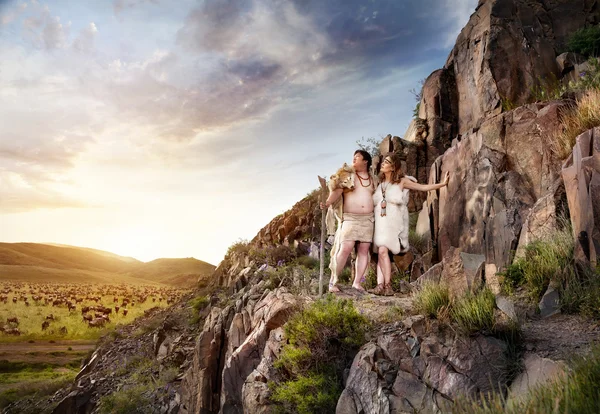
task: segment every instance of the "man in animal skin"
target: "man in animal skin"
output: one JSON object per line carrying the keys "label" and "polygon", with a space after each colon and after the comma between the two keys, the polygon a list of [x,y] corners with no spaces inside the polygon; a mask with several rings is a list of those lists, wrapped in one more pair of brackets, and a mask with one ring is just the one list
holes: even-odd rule
{"label": "man in animal skin", "polygon": [[325,203],[321,203],[321,208],[327,208],[343,196],[343,219],[339,233],[336,237],[340,237],[339,249],[330,259],[336,261],[336,273],[331,275],[329,286],[329,292],[340,292],[337,284],[339,275],[343,269],[349,255],[358,241],[355,278],[351,287],[361,291],[365,291],[360,282],[366,271],[368,265],[370,246],[373,238],[374,222],[373,210],[374,212],[373,196],[376,186],[370,171],[372,159],[369,153],[363,150],[358,150],[354,153],[352,165],[355,171],[355,185],[353,190],[337,189],[331,192]]}

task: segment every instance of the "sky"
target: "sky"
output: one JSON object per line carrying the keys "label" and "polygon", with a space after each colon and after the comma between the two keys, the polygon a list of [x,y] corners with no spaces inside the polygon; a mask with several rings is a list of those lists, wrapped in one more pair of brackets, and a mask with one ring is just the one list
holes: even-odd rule
{"label": "sky", "polygon": [[389,134],[403,136],[411,119],[416,100],[409,90],[419,88],[419,82],[444,64],[460,31],[476,8],[477,0],[178,0],[55,0],[0,1],[0,242],[57,243],[96,248],[147,261],[163,257],[194,257],[217,265],[233,242],[252,239],[259,230],[319,186],[317,176],[329,176],[345,162],[350,162],[357,143]]}

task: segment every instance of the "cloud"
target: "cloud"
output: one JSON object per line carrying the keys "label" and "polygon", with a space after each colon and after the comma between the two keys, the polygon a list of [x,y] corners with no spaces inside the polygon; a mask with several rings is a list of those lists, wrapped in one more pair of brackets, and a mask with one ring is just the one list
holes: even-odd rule
{"label": "cloud", "polygon": [[82,30],[74,41],[72,45],[75,50],[79,52],[86,53],[91,53],[94,49],[94,43],[96,35],[98,30],[94,22],[91,22],[87,27]]}
{"label": "cloud", "polygon": [[22,176],[12,171],[4,171],[0,166],[0,212],[5,213],[16,213],[45,208],[55,209],[58,208],[83,208],[91,206],[53,189],[37,184],[32,184],[24,180]]}
{"label": "cloud", "polygon": [[124,10],[133,8],[146,3],[151,3],[155,4],[159,2],[156,0],[115,0],[113,3],[114,14],[117,15],[121,14]]}
{"label": "cloud", "polygon": [[63,24],[59,16],[52,16],[48,7],[32,3],[33,6],[30,14],[23,20],[22,27],[24,31],[24,37],[30,41],[35,47],[50,50],[64,48],[67,44],[67,40],[69,36],[70,23]]}

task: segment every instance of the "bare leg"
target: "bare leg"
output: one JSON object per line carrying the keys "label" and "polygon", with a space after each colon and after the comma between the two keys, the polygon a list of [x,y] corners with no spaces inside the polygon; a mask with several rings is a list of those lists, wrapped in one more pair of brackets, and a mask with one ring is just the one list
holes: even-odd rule
{"label": "bare leg", "polygon": [[380,265],[383,275],[383,281],[384,285],[391,285],[391,264],[387,248],[382,246],[383,247],[379,247],[378,254],[379,252],[379,261]]}
{"label": "bare leg", "polygon": [[383,272],[381,268],[380,261],[380,259],[378,259],[377,270],[377,284],[384,284],[384,277]]}
{"label": "bare leg", "polygon": [[352,286],[354,288],[363,291],[365,290],[360,283],[365,274],[366,270],[368,266],[369,254],[370,243],[366,242],[361,242],[358,247],[358,250],[356,264],[356,272],[355,279]]}
{"label": "bare leg", "polygon": [[330,281],[329,290],[331,292],[339,292],[340,290],[336,285],[338,281],[339,276],[343,270],[349,255],[354,247],[354,241],[346,241],[341,243],[341,245],[335,259],[337,261],[336,274],[332,276],[332,280]]}

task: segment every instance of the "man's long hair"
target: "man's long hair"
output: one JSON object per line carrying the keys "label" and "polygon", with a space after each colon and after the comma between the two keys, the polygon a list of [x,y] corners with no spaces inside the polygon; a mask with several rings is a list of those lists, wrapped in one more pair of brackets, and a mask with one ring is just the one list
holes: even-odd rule
{"label": "man's long hair", "polygon": [[370,172],[372,162],[372,158],[371,155],[367,151],[359,149],[358,151],[357,149],[353,155],[355,155],[358,153],[360,153],[362,155],[363,159],[367,161],[367,172]]}

